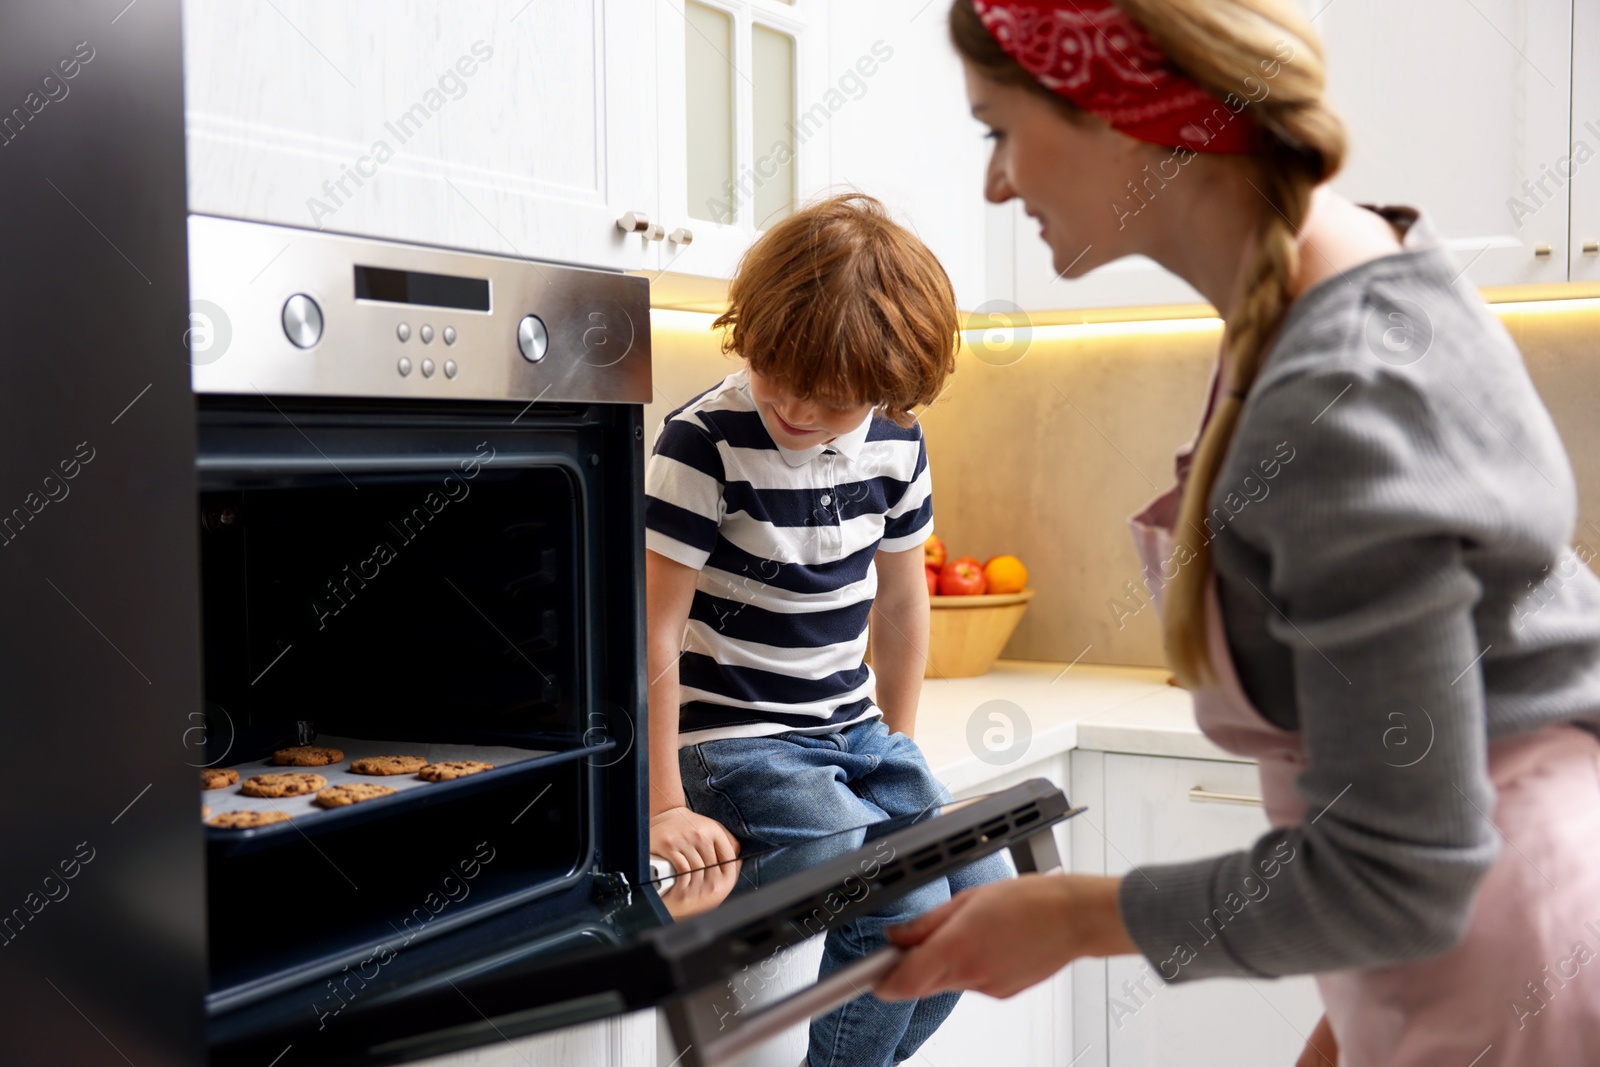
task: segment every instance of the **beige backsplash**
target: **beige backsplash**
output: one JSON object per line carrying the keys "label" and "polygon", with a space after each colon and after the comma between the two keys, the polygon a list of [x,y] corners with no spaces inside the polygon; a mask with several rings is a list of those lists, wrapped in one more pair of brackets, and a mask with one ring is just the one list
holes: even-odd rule
{"label": "beige backsplash", "polygon": [[[934,481],[936,530],[954,553],[980,557],[1012,552],[1026,562],[1037,597],[1003,655],[1009,658],[1161,666],[1160,640],[1154,610],[1139,611],[1119,624],[1107,601],[1126,598],[1125,581],[1141,591],[1139,565],[1127,533],[1126,518],[1172,481],[1171,454],[1195,432],[1220,333],[1215,321],[1184,326],[1149,324],[1139,328],[1101,328],[1066,339],[1038,340],[1017,361],[997,366],[965,346],[947,395],[923,416]],[[1600,303],[1587,301],[1570,311],[1502,311],[1565,442],[1578,480],[1580,511],[1577,537],[1600,549]],[[656,312],[652,331],[656,400],[646,411],[649,443],[663,415],[739,366],[721,354],[706,317]]]}

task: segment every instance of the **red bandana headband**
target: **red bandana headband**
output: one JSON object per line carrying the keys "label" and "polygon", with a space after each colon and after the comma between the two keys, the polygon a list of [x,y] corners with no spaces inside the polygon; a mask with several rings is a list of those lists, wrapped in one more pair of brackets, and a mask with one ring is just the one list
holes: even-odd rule
{"label": "red bandana headband", "polygon": [[1248,153],[1257,145],[1257,127],[1249,117],[1222,103],[1184,75],[1131,17],[1109,0],[971,0],[978,17],[1004,51],[1047,88],[1082,109],[1104,118],[1116,129],[1141,141],[1199,152]]}

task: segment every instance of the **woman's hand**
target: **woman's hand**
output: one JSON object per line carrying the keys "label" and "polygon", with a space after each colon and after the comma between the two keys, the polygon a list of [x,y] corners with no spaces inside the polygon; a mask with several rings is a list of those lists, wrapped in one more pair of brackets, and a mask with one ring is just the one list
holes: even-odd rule
{"label": "woman's hand", "polygon": [[873,992],[885,1000],[912,999],[943,991],[973,990],[1002,999],[1045,979],[1078,957],[1122,954],[1137,951],[1121,920],[1116,901],[1120,878],[1056,874],[1029,874],[969,890],[907,924],[887,928],[890,940],[910,950],[897,967],[875,985]]}
{"label": "woman's hand", "polygon": [[717,821],[696,813],[686,806],[677,806],[661,811],[651,818],[649,826],[650,853],[670,862],[676,871],[683,874],[731,861],[739,855],[739,844],[730,831]]}
{"label": "woman's hand", "polygon": [[1319,1021],[1296,1063],[1296,1067],[1336,1067],[1339,1061],[1337,1045],[1326,1014]]}

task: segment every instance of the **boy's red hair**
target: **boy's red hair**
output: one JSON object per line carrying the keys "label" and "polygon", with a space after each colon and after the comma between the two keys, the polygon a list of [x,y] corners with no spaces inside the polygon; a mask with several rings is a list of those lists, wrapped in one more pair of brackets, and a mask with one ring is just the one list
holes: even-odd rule
{"label": "boy's red hair", "polygon": [[937,258],[913,234],[893,221],[877,199],[853,192],[815,202],[775,224],[744,253],[730,286],[729,307],[712,325],[727,328],[721,347],[746,359],[753,370],[798,397],[847,408],[866,402],[881,407],[884,415],[904,427],[915,421],[912,409],[932,403],[955,368],[959,323],[952,285]]}

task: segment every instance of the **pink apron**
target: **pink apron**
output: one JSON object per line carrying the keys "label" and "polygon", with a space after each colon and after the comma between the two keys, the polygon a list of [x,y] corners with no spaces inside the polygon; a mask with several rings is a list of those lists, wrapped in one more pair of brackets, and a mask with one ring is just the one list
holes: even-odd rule
{"label": "pink apron", "polygon": [[[1340,1050],[1339,1067],[1495,1067],[1600,1064],[1600,739],[1577,727],[1562,725],[1495,742],[1489,748],[1489,772],[1498,795],[1494,821],[1503,839],[1501,856],[1480,884],[1464,942],[1442,956],[1400,965],[1323,973],[1315,976]],[[1254,708],[1239,682],[1226,639],[1213,576],[1206,583],[1209,658],[1218,684],[1193,692],[1196,721],[1204,734],[1225,751],[1258,760],[1265,812],[1273,827],[1295,825],[1304,817],[1304,805],[1293,784],[1308,763],[1299,734],[1274,726]],[[1172,531],[1193,445],[1177,453],[1178,485],[1157,497],[1129,521],[1141,561],[1155,575],[1173,555]],[[1162,589],[1151,590],[1159,610]]]}

